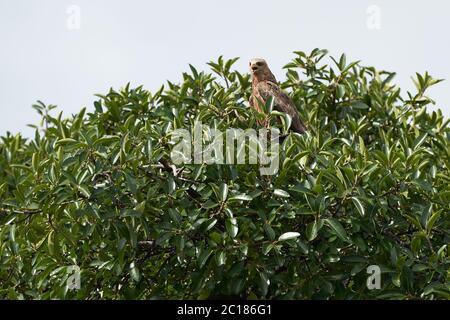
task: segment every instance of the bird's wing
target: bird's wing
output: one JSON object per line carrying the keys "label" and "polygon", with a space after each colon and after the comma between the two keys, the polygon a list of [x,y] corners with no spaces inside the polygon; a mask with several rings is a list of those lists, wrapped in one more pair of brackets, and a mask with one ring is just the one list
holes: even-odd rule
{"label": "bird's wing", "polygon": [[290,114],[290,115],[297,114],[297,111],[291,99],[285,93],[281,91],[277,84],[269,81],[263,81],[258,84],[257,90],[262,99],[266,101],[269,96],[272,96],[274,100],[274,107],[276,110]]}
{"label": "bird's wing", "polygon": [[299,133],[303,133],[307,130],[305,126],[300,119],[298,115],[298,112],[293,102],[288,95],[283,92],[276,83],[268,81],[259,82],[256,89],[258,93],[265,102],[269,96],[272,96],[274,100],[274,106],[275,110],[286,113],[290,115],[292,119],[291,129]]}

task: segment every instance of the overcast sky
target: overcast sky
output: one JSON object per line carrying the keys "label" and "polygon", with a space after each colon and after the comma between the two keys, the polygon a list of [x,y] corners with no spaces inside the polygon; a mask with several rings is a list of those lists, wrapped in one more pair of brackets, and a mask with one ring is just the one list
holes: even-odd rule
{"label": "overcast sky", "polygon": [[362,64],[397,72],[396,82],[403,88],[412,89],[411,75],[428,71],[436,78],[449,79],[430,90],[430,94],[448,117],[450,114],[450,2],[438,0],[420,1],[411,0],[379,1],[352,0],[338,1],[298,1],[231,0],[225,1],[203,0],[178,1],[107,0],[0,0],[0,134],[22,132],[29,137],[34,131],[25,124],[37,122],[39,118],[31,106],[37,100],[56,105],[68,116],[84,107],[92,108],[95,93],[105,93],[110,87],[119,88],[130,82],[136,86],[141,84],[153,91],[167,80],[178,81],[190,63],[201,69],[208,69],[205,63],[223,54],[226,58],[241,57],[235,68],[246,72],[249,58],[264,57],[280,81],[286,77],[280,68],[291,59],[295,50],[309,51],[316,47],[328,49],[335,57],[345,51],[348,60],[362,60]]}

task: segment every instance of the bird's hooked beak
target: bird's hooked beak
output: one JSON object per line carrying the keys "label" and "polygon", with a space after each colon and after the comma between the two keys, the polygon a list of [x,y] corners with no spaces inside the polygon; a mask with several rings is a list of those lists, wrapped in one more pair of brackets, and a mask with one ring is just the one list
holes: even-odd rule
{"label": "bird's hooked beak", "polygon": [[250,69],[253,71],[257,71],[258,70],[258,66],[255,64],[250,63]]}

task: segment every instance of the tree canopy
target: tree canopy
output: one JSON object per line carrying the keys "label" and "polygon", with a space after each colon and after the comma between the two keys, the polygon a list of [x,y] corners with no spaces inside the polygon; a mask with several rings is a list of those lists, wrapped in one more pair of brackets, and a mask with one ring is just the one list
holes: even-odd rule
{"label": "tree canopy", "polygon": [[[232,69],[235,59],[210,61],[211,73],[200,72],[191,65],[179,84],[169,82],[155,93],[128,85],[118,91],[112,89],[105,95],[98,95],[91,112],[84,109],[71,117],[55,116],[55,106],[39,102],[33,106],[43,118],[32,139],[8,133],[0,139],[0,299],[205,299],[218,296],[230,296],[254,299],[450,299],[450,219],[450,129],[440,110],[429,112],[426,107],[435,102],[426,95],[427,88],[439,82],[427,73],[413,77],[417,91],[404,93],[393,83],[394,73],[361,66],[359,62],[348,63],[344,55],[325,64],[326,50],[315,49],[311,53],[295,52],[293,60],[285,66],[286,80],[280,85],[292,98],[310,130],[305,134],[289,133],[280,146],[279,172],[271,176],[262,176],[257,165],[173,164],[170,159],[172,130],[190,128],[196,120],[220,130],[231,128],[258,128],[257,119],[261,116],[248,106],[251,85],[249,75]],[[374,265],[381,269],[380,289],[369,290],[367,268]],[[285,121],[277,122],[279,115],[273,110],[271,124],[286,133]],[[68,284],[75,271],[79,270],[80,287],[73,289]]]}

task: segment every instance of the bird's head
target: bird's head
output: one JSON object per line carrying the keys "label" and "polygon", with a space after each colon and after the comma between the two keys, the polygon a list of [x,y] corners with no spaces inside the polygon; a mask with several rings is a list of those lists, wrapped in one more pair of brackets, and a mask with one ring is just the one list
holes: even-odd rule
{"label": "bird's head", "polygon": [[255,58],[251,60],[249,64],[250,70],[252,74],[258,74],[264,72],[268,67],[267,62],[263,59],[259,58]]}
{"label": "bird's head", "polygon": [[254,79],[257,79],[257,81],[262,81],[267,80],[276,82],[275,78],[269,68],[267,63],[264,59],[258,58],[253,58],[249,63],[250,71]]}

